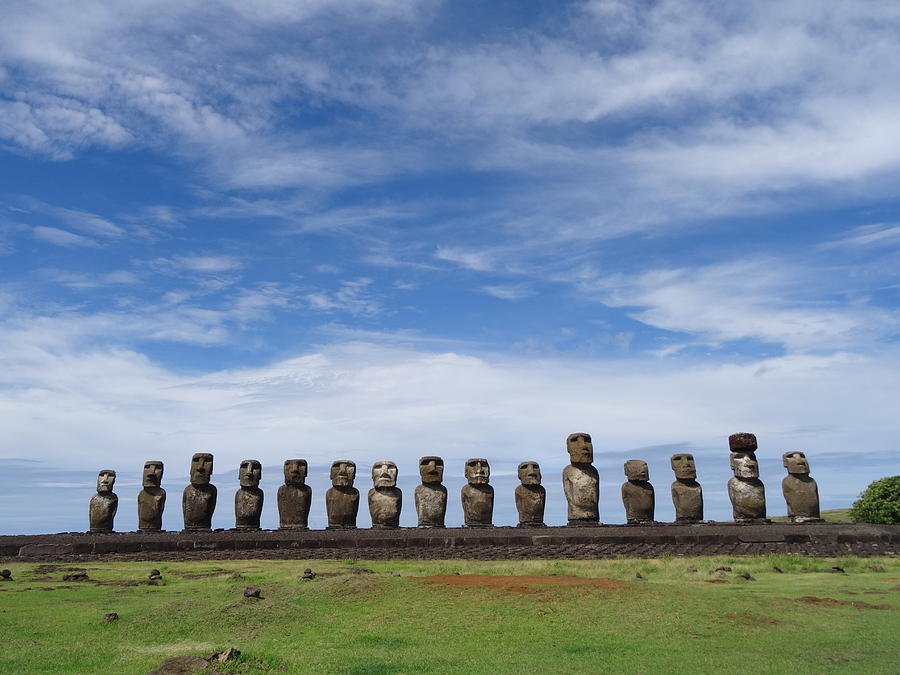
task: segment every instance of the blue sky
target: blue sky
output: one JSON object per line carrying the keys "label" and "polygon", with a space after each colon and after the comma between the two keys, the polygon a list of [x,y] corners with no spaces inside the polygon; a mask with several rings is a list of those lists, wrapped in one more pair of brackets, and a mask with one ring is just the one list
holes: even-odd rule
{"label": "blue sky", "polygon": [[[604,482],[603,519],[624,520],[617,494],[625,458],[648,460],[662,517],[668,512],[669,454],[694,451],[710,517],[727,518],[728,433],[755,431],[772,513],[783,513],[781,452],[806,450],[826,507],[845,506],[870,480],[897,473],[900,336],[900,85],[900,9],[895,2],[439,2],[330,0],[182,2],[1,2],[0,42],[0,463],[6,470],[0,532],[81,530],[96,470],[109,466],[120,471],[120,528],[132,527],[137,476],[144,459],[164,459],[173,529],[191,452],[214,451],[225,527],[240,459],[261,459],[271,523],[280,461],[302,456],[318,467],[343,456],[357,460],[363,489],[373,460],[394,459],[411,491],[419,455],[442,454],[455,481],[467,456],[487,456],[496,470],[498,523],[514,523],[511,471],[524,458],[542,462],[554,523],[565,517],[559,480],[568,432],[590,431]],[[20,495],[27,485],[40,496],[39,513],[30,514]]]}

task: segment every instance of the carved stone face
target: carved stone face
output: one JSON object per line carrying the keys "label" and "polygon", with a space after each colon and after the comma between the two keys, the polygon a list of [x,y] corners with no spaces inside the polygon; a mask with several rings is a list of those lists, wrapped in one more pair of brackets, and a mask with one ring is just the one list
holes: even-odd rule
{"label": "carved stone face", "polygon": [[289,485],[300,486],[304,485],[308,470],[308,465],[306,460],[302,459],[289,459],[284,461],[284,477],[285,483]]}
{"label": "carved stone face", "polygon": [[799,451],[791,451],[783,454],[783,464],[787,469],[788,473],[793,474],[809,474],[809,465],[804,453]]}
{"label": "carved stone face", "polygon": [[190,483],[196,485],[209,484],[213,469],[213,455],[209,453],[195,453],[192,458],[190,473]]}
{"label": "carved stone face", "polygon": [[106,469],[100,471],[98,475],[96,489],[97,492],[103,494],[107,494],[112,492],[116,477],[116,471]]}
{"label": "carved stone face", "polygon": [[419,469],[422,483],[441,483],[443,478],[444,464],[443,460],[439,457],[435,456],[427,456],[420,458]]}
{"label": "carved stone face", "polygon": [[473,458],[466,461],[465,466],[465,476],[469,484],[476,485],[489,483],[490,470],[489,465],[487,460],[482,458]]}
{"label": "carved stone face", "polygon": [[736,478],[759,478],[759,466],[754,454],[747,452],[734,452],[731,456],[731,467]]}
{"label": "carved stone face", "polygon": [[741,432],[729,435],[729,447],[731,452],[755,452],[758,448],[756,436],[753,433]]}
{"label": "carved stone face", "polygon": [[349,460],[339,460],[332,463],[330,473],[330,477],[334,487],[348,487],[352,486],[355,479],[356,467],[355,463]]}
{"label": "carved stone face", "polygon": [[145,488],[156,488],[160,487],[163,474],[163,462],[159,461],[146,461],[144,467],[142,481],[142,486]]}
{"label": "carved stone face", "polygon": [[249,487],[254,488],[258,487],[261,479],[261,463],[256,460],[245,460],[241,462],[239,469],[239,482],[242,487]]}
{"label": "carved stone face", "polygon": [[398,471],[396,464],[391,461],[379,461],[374,464],[372,468],[372,476],[374,487],[396,487]]}
{"label": "carved stone face", "polygon": [[567,450],[570,455],[570,462],[577,463],[589,464],[593,462],[593,450],[591,437],[588,433],[578,433],[570,434],[567,439]]}
{"label": "carved stone face", "polygon": [[685,480],[696,479],[696,469],[694,459],[692,454],[684,453],[676,454],[671,457],[671,466],[677,479]]}
{"label": "carved stone face", "polygon": [[628,480],[635,481],[645,481],[649,480],[649,471],[647,463],[645,461],[632,459],[625,462],[624,467],[625,474]]}
{"label": "carved stone face", "polygon": [[518,469],[518,476],[522,485],[540,485],[542,477],[539,465],[537,462],[527,461],[519,464]]}

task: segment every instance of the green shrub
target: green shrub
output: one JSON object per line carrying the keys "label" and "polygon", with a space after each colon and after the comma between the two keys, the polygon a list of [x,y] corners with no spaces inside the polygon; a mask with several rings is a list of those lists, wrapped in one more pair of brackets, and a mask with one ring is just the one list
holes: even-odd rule
{"label": "green shrub", "polygon": [[853,522],[861,522],[883,524],[900,524],[900,476],[892,476],[875,481],[868,486],[853,505],[850,511],[850,517]]}

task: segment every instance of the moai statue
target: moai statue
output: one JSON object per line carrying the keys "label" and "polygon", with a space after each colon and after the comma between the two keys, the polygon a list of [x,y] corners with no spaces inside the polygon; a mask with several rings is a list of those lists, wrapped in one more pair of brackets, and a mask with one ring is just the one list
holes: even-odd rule
{"label": "moai statue", "polygon": [[461,497],[465,527],[491,527],[494,498],[494,488],[488,484],[490,473],[488,461],[482,458],[471,458],[465,462],[465,476],[468,483],[461,488]]}
{"label": "moai statue", "polygon": [[729,444],[731,452],[730,464],[734,475],[728,482],[728,494],[733,506],[733,515],[735,522],[742,523],[765,521],[766,517],[765,488],[759,477],[759,468],[755,453],[757,442],[755,435],[748,433],[740,433],[729,436]]}
{"label": "moai statue", "polygon": [[328,489],[326,493],[326,505],[328,524],[326,529],[355,529],[359,505],[359,491],[352,486],[355,479],[356,467],[354,462],[347,460],[334,461],[330,471],[330,476],[333,487]]}
{"label": "moai statue", "polygon": [[162,461],[147,461],[144,465],[142,480],[143,489],[138,495],[138,529],[142,532],[156,532],[162,530],[162,518],[165,505],[166,493],[161,484],[164,466]]}
{"label": "moai statue", "polygon": [[671,456],[671,466],[675,474],[676,479],[671,486],[672,499],[675,508],[676,522],[681,523],[694,523],[703,521],[703,502],[702,489],[696,478],[696,469],[693,454],[680,453]]}
{"label": "moai statue", "polygon": [[816,481],[809,476],[809,465],[804,453],[797,451],[783,453],[783,464],[789,474],[782,480],[782,491],[787,504],[787,511],[790,522],[802,523],[807,522],[823,522],[820,513],[819,497]]}
{"label": "moai statue", "polygon": [[183,510],[184,530],[189,531],[207,531],[211,529],[211,522],[217,499],[217,488],[210,483],[213,467],[213,455],[209,453],[195,453],[192,458],[190,473],[190,484],[183,490]]}
{"label": "moai statue", "polygon": [[96,485],[96,494],[91,497],[89,507],[89,521],[90,533],[113,532],[113,521],[118,507],[118,497],[113,491],[116,475],[115,470],[105,469],[99,472]]}
{"label": "moai statue", "polygon": [[308,468],[307,460],[301,459],[289,459],[284,461],[284,484],[278,488],[277,497],[280,529],[295,530],[308,530],[308,518],[310,510],[312,497],[312,488],[305,484]]}
{"label": "moai statue", "polygon": [[264,493],[259,487],[262,467],[260,462],[256,460],[243,460],[239,468],[239,488],[235,494],[235,528],[241,530],[259,530],[264,497]]}
{"label": "moai statue", "polygon": [[599,526],[599,475],[593,464],[593,452],[591,436],[585,433],[573,433],[567,437],[567,450],[570,456],[570,465],[566,466],[562,473],[563,488],[568,505],[568,525],[573,526]]}
{"label": "moai statue", "polygon": [[541,484],[542,477],[539,464],[533,461],[526,461],[518,464],[518,477],[521,484],[515,488],[515,501],[519,516],[518,527],[545,527],[544,516],[546,498],[546,490]]}
{"label": "moai statue", "polygon": [[373,465],[372,470],[373,488],[368,491],[368,502],[373,528],[377,529],[398,528],[402,503],[402,492],[396,486],[398,471],[396,464],[391,461],[379,461]]}
{"label": "moai statue", "polygon": [[655,500],[654,488],[649,481],[649,471],[647,463],[642,460],[631,459],[624,463],[624,470],[627,480],[621,487],[622,498],[626,513],[627,523],[632,525],[639,524],[648,524],[654,522]]}
{"label": "moai statue", "polygon": [[418,517],[418,528],[445,528],[445,517],[447,505],[447,488],[442,485],[444,462],[439,456],[426,456],[419,459],[419,468],[421,480],[421,484],[416,487],[414,495],[416,509]]}

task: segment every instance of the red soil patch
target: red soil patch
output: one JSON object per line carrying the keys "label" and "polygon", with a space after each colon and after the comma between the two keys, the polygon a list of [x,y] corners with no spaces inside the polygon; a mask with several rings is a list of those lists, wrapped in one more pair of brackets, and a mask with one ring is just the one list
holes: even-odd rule
{"label": "red soil patch", "polygon": [[875,609],[886,610],[891,608],[887,605],[875,605],[860,601],[841,601],[831,598],[821,598],[813,596],[805,596],[794,600],[800,603],[823,607],[852,606],[861,609]]}
{"label": "red soil patch", "polygon": [[501,589],[514,593],[540,593],[547,586],[570,587],[584,587],[607,590],[616,590],[628,587],[627,583],[617,580],[606,578],[589,578],[561,575],[547,576],[535,575],[500,576],[471,574],[463,575],[442,574],[418,578],[427,583],[454,586],[484,586],[492,588]]}

